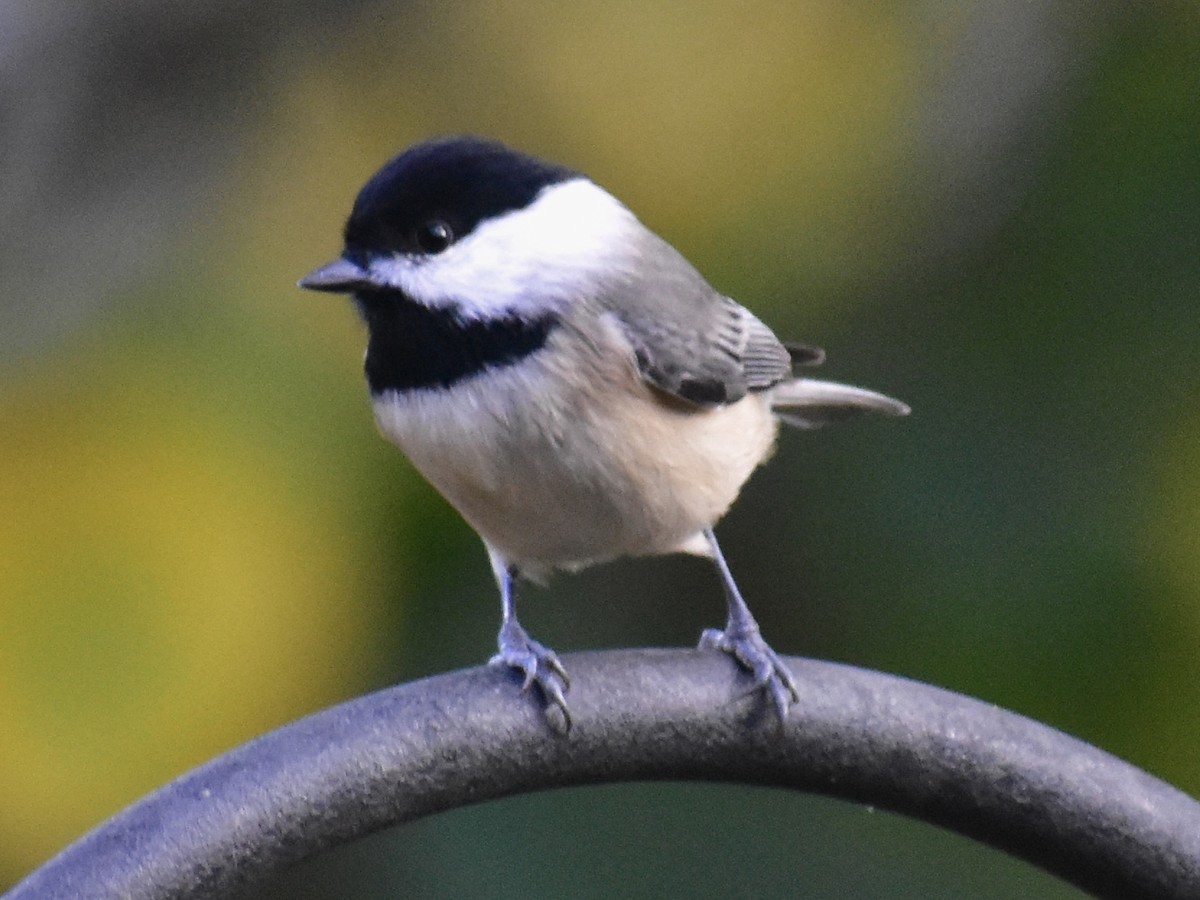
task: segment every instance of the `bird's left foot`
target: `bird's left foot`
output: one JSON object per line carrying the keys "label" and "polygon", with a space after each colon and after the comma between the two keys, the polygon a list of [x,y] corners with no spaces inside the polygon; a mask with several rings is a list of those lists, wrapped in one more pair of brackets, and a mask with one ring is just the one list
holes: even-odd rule
{"label": "bird's left foot", "polygon": [[799,700],[798,688],[790,671],[776,652],[765,642],[757,628],[742,630],[728,629],[707,629],[702,633],[699,645],[700,649],[716,649],[732,655],[740,665],[752,674],[754,679],[754,689],[766,692],[770,697],[781,720],[786,718],[790,706]]}

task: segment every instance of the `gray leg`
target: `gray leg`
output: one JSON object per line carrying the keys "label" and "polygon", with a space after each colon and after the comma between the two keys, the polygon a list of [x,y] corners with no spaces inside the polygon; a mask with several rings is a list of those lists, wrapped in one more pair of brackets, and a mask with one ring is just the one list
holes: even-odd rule
{"label": "gray leg", "polygon": [[733,656],[742,666],[753,674],[755,687],[768,692],[781,719],[786,717],[789,707],[798,700],[798,691],[792,675],[781,659],[761,636],[759,627],[738,589],[718,544],[713,529],[704,531],[713,552],[713,558],[721,577],[728,605],[728,620],[724,630],[706,629],[700,639],[700,648],[721,650]]}
{"label": "gray leg", "polygon": [[490,664],[519,669],[524,674],[523,691],[536,684],[547,703],[561,711],[566,729],[570,729],[571,717],[564,695],[569,686],[568,676],[554,651],[531,638],[518,621],[516,610],[516,588],[519,572],[515,565],[507,564],[489,549],[501,593],[502,609],[502,621],[498,635],[499,652],[490,659]]}

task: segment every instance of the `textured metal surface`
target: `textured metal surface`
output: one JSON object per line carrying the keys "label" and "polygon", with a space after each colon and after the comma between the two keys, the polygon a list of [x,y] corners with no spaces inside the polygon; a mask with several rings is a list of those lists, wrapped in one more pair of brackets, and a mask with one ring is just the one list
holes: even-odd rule
{"label": "textured metal surface", "polygon": [[569,734],[556,733],[509,673],[481,668],[446,674],[379,692],[308,717],[229,752],[158,790],[79,840],[15,887],[7,898],[219,898],[336,844],[434,812],[521,792],[571,785],[646,779],[708,780],[768,785],[822,793],[897,811],[954,830],[1017,855],[1103,897],[1200,897],[1200,804],[1166,784],[1100,750],[1010,712],[926,685],[842,665],[790,658],[801,696],[785,725],[758,696],[746,696],[747,679],[722,654],[679,650],[627,650],[567,655],[574,726]]}

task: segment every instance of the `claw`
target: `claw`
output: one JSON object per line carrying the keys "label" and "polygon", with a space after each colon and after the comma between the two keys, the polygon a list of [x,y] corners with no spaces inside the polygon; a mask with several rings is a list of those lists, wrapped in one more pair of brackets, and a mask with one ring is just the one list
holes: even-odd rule
{"label": "claw", "polygon": [[[488,543],[488,553],[500,589],[502,606],[502,621],[498,636],[499,652],[490,659],[490,664],[519,670],[523,675],[522,691],[528,691],[534,684],[538,687],[547,705],[547,716],[553,726],[565,734],[570,730],[573,721],[564,695],[569,688],[569,678],[557,655],[553,650],[532,639],[518,621],[516,611],[516,590],[519,574],[517,566],[509,562]],[[560,713],[557,718],[551,714],[556,710]]]}
{"label": "claw", "polygon": [[701,649],[715,649],[732,655],[742,667],[752,673],[754,681],[752,691],[764,691],[768,693],[781,720],[785,719],[791,706],[799,699],[798,688],[790,671],[776,652],[768,645],[756,629],[743,631],[707,629],[702,633],[699,645]]}
{"label": "claw", "polygon": [[499,636],[499,652],[489,660],[490,665],[502,666],[519,670],[524,676],[522,690],[526,691],[536,685],[550,709],[556,709],[560,712],[564,731],[569,731],[572,723],[570,711],[564,694],[569,688],[569,678],[556,653],[551,649],[532,639],[515,620],[511,620],[502,627]]}
{"label": "claw", "polygon": [[780,657],[762,638],[758,625],[741,595],[718,545],[715,535],[711,527],[702,532],[708,542],[725,590],[728,607],[728,618],[725,630],[707,629],[702,633],[699,645],[702,649],[716,649],[732,655],[742,667],[751,672],[754,678],[753,691],[768,691],[781,721],[785,720],[791,705],[799,701],[799,692],[791,673]]}

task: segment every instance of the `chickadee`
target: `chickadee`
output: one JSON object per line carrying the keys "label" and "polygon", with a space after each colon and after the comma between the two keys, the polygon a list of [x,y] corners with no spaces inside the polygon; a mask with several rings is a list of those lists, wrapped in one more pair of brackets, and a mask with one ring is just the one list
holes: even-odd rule
{"label": "chickadee", "polygon": [[861,388],[793,376],[792,364],[818,365],[823,350],[783,343],[750,311],[714,290],[687,261],[610,194],[579,172],[471,136],[418,143],[388,162],[361,189],[345,227],[342,256],[301,279],[303,289],[351,294],[369,332],[364,368],[378,427],[482,536],[501,593],[502,619],[494,664],[515,668],[570,722],[565,694],[569,679],[555,652],[531,638],[516,618],[516,589],[520,577],[540,581],[554,570],[574,570],[620,556],[685,552],[712,558],[729,604],[726,627],[703,631],[699,646],[731,653],[784,717],[798,695],[791,672],[763,638],[731,575],[712,531],[754,469],[771,454],[779,421],[809,429],[867,410],[905,416],[907,405]]}

